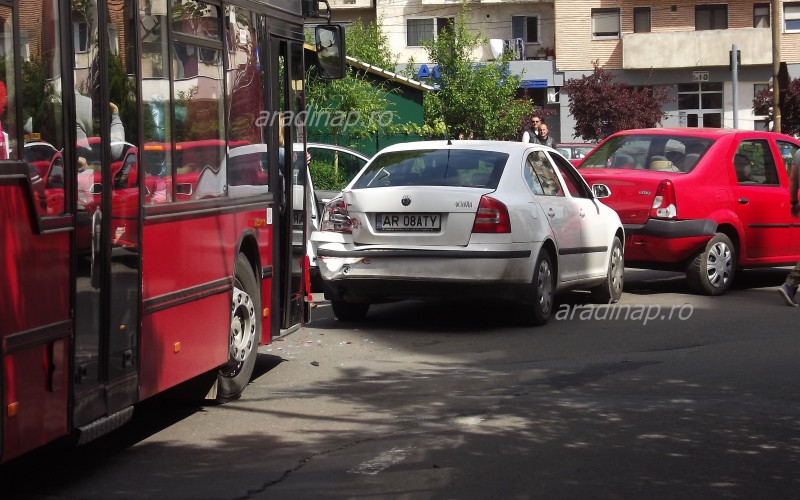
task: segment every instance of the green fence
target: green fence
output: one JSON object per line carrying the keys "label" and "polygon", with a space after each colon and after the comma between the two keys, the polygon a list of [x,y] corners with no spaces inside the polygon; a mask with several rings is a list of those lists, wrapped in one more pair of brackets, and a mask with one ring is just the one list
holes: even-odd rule
{"label": "green fence", "polygon": [[[424,137],[416,134],[399,134],[387,135],[380,133],[366,137],[354,137],[346,135],[339,135],[337,142],[338,145],[353,149],[371,157],[380,150],[388,146],[400,143],[413,142],[424,140],[437,139],[437,138]],[[308,142],[312,142],[330,144],[334,143],[332,135],[322,134],[314,132],[309,132],[308,138]]]}

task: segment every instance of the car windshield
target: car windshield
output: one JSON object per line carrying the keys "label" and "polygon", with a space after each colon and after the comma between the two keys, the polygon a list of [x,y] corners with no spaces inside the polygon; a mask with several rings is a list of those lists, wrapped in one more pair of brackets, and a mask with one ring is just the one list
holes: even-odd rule
{"label": "car windshield", "polygon": [[24,148],[24,159],[29,162],[45,161],[49,162],[55,154],[56,150],[53,146],[47,145],[26,145]]}
{"label": "car windshield", "polygon": [[566,145],[568,146],[557,145],[556,148],[558,152],[562,154],[565,158],[570,159],[582,159],[593,149],[594,145],[580,146],[576,146]]}
{"label": "car windshield", "polygon": [[352,186],[356,189],[396,186],[456,186],[465,187],[496,188],[509,155],[501,152],[466,149],[438,149],[433,150],[395,151],[381,154],[375,158],[369,166],[358,178]]}
{"label": "car windshield", "polygon": [[713,143],[713,139],[685,136],[635,134],[637,135],[623,135],[611,137],[581,163],[581,169],[594,168],[639,169],[678,172],[686,173],[691,171],[697,164]]}

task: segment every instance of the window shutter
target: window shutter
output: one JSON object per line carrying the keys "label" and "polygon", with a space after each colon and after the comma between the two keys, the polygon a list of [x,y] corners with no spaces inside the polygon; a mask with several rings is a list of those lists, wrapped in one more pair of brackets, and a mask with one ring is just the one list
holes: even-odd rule
{"label": "window shutter", "polygon": [[594,25],[593,34],[596,36],[619,36],[619,9],[593,9],[592,13],[593,27]]}

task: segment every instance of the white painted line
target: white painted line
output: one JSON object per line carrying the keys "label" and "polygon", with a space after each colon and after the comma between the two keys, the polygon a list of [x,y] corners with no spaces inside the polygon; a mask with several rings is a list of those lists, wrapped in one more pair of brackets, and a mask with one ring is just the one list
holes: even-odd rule
{"label": "white painted line", "polygon": [[391,450],[383,452],[374,458],[366,461],[351,469],[347,472],[354,474],[375,475],[387,468],[404,460],[408,455],[407,451],[394,446]]}

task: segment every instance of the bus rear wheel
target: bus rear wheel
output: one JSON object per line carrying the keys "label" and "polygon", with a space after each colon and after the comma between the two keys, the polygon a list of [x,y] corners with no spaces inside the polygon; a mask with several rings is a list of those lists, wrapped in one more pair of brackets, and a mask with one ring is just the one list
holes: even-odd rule
{"label": "bus rear wheel", "polygon": [[249,382],[254,369],[258,348],[258,340],[261,330],[261,305],[258,284],[251,265],[248,260],[243,254],[239,254],[236,263],[231,308],[231,318],[229,336],[229,362],[218,371],[217,378],[217,401],[221,402],[237,398]]}

